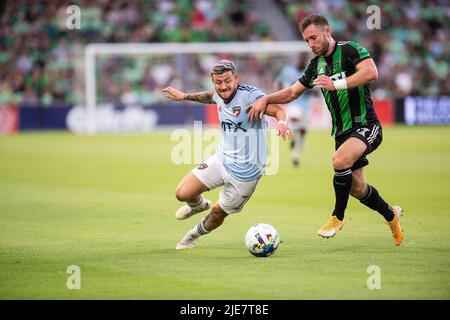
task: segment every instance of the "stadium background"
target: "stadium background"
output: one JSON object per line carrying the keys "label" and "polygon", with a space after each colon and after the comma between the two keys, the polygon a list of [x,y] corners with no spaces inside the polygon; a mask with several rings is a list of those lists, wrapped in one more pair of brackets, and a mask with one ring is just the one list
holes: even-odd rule
{"label": "stadium background", "polygon": [[[0,131],[11,131],[33,129],[67,129],[66,116],[72,105],[85,105],[84,80],[84,47],[90,43],[151,43],[257,41],[273,42],[283,40],[299,40],[296,24],[302,18],[312,12],[328,14],[336,39],[350,39],[361,42],[371,53],[378,67],[379,79],[371,85],[373,98],[384,103],[379,112],[387,122],[405,122],[405,101],[408,123],[448,123],[448,94],[450,86],[448,74],[448,30],[447,26],[448,10],[444,1],[401,1],[381,5],[381,28],[371,30],[365,25],[369,16],[366,3],[358,1],[243,1],[166,1],[50,1],[46,2],[10,1],[2,3],[0,70],[0,101],[2,116]],[[115,105],[138,104],[156,109],[159,120],[156,125],[169,124],[163,110],[157,108],[165,100],[159,90],[169,84],[176,84],[175,66],[167,61],[148,61],[143,58],[129,59],[108,59],[99,66],[97,76],[100,81],[97,95],[99,103],[111,103]],[[183,74],[182,89],[189,91],[208,88],[208,65],[212,61],[204,58],[207,62],[200,66],[193,61],[186,61],[177,74]],[[279,63],[267,63],[256,58],[239,64],[241,77],[270,91],[275,88],[264,82],[269,68],[282,68]],[[65,24],[69,15],[66,10],[70,4],[78,4],[81,10],[81,28],[69,30]],[[182,116],[182,106],[177,106],[177,112],[171,112],[172,124],[183,124],[192,120],[192,115]],[[206,120],[201,107],[193,117]],[[408,112],[418,113],[408,118]]]}
{"label": "stadium background", "polygon": [[[450,117],[448,63],[449,58],[448,35],[449,8],[447,1],[399,1],[392,3],[339,0],[333,1],[233,1],[184,0],[138,1],[37,1],[15,0],[0,4],[0,133],[0,162],[2,185],[0,193],[1,245],[0,298],[98,298],[203,299],[202,290],[219,299],[257,298],[258,294],[248,288],[255,284],[247,268],[259,268],[260,261],[248,260],[241,237],[250,224],[259,222],[258,214],[271,220],[282,229],[282,240],[297,234],[300,248],[291,248],[286,239],[284,255],[273,266],[267,261],[262,262],[269,272],[305,263],[300,269],[304,291],[299,292],[280,276],[269,281],[274,289],[264,289],[260,296],[264,299],[345,298],[450,298],[449,267],[449,129]],[[320,122],[310,136],[305,151],[305,163],[300,172],[290,168],[287,145],[281,144],[281,173],[259,190],[261,195],[249,203],[246,216],[236,218],[205,243],[212,248],[175,258],[171,249],[190,223],[177,226],[172,212],[178,206],[172,193],[180,178],[193,165],[177,166],[170,162],[170,130],[175,127],[190,126],[195,119],[214,126],[216,120],[211,109],[191,103],[168,104],[159,90],[170,84],[188,91],[203,90],[209,86],[208,65],[187,60],[177,71],[170,57],[128,59],[104,57],[95,69],[98,82],[97,99],[100,104],[108,104],[120,116],[131,106],[153,111],[155,121],[145,128],[140,125],[123,130],[134,134],[78,136],[70,133],[67,118],[73,108],[85,106],[84,49],[89,43],[136,43],[269,42],[301,40],[296,27],[299,20],[311,13],[325,14],[329,19],[335,40],[357,40],[368,49],[377,64],[380,78],[370,85],[376,107],[386,129],[384,147],[375,155],[372,179],[381,184],[391,198],[403,200],[416,215],[411,214],[409,230],[424,231],[425,238],[405,241],[406,256],[391,253],[391,243],[381,244],[388,232],[366,209],[352,205],[354,224],[342,230],[348,234],[323,245],[312,238],[332,202],[332,190],[328,184],[332,143],[327,126]],[[411,277],[383,278],[398,285],[379,293],[365,289],[365,264],[367,251],[373,251],[388,267],[398,258]],[[281,64],[248,56],[238,64],[239,74],[250,84],[262,85],[269,93],[276,90],[267,71],[276,72]],[[184,266],[183,257],[191,268],[197,268],[198,259],[208,261],[198,272],[207,272],[209,267],[221,269],[219,289],[200,279],[199,291],[191,289],[200,274],[185,283],[176,277],[177,265]],[[65,288],[65,267],[79,263],[88,275],[91,270],[91,285],[76,293]],[[319,263],[318,271],[330,273],[324,255],[336,258],[334,279],[343,273],[352,284],[344,289],[318,274],[302,273]],[[242,259],[237,272],[249,277],[235,284],[216,259]],[[374,4],[381,8],[381,29],[367,29],[367,7]],[[81,28],[67,29],[67,7],[74,4],[81,8]],[[346,274],[349,268],[338,251],[363,270],[362,275]],[[113,269],[112,275],[128,279],[119,285],[103,275]],[[145,278],[150,263],[156,276]],[[72,232],[68,227],[78,223],[83,227]],[[146,261],[151,246],[157,255]],[[56,271],[51,276],[46,273],[46,267]],[[380,226],[372,235],[371,225]],[[357,229],[369,234],[361,237]],[[368,245],[354,244],[366,240]],[[211,56],[202,62],[212,62]],[[356,282],[364,286],[354,288]]]}

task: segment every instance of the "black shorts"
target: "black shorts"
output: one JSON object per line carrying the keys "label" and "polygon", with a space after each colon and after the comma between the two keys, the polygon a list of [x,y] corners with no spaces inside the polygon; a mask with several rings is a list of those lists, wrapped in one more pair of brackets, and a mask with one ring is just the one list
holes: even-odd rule
{"label": "black shorts", "polygon": [[381,124],[377,123],[373,124],[364,125],[353,131],[347,134],[342,135],[336,138],[335,143],[335,151],[347,140],[352,137],[357,138],[364,142],[366,144],[367,148],[363,155],[354,163],[351,169],[354,171],[358,169],[368,165],[369,161],[367,160],[366,156],[378,148],[382,141],[382,129]]}

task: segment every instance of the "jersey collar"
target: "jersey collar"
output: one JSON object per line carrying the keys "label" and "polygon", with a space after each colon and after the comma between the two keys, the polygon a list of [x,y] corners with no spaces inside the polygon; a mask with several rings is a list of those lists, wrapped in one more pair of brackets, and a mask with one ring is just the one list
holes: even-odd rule
{"label": "jersey collar", "polygon": [[328,60],[332,59],[333,56],[336,51],[338,43],[339,42],[335,41],[333,50],[330,54],[330,55],[326,56],[322,56],[327,60]]}

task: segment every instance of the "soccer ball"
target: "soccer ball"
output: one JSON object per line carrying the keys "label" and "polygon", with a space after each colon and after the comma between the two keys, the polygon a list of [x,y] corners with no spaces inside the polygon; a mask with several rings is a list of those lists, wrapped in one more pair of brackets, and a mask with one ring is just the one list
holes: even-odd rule
{"label": "soccer ball", "polygon": [[250,227],[245,236],[245,244],[250,253],[255,256],[260,257],[266,257],[272,255],[278,247],[280,242],[280,238],[278,233],[272,225],[263,223],[259,223]]}

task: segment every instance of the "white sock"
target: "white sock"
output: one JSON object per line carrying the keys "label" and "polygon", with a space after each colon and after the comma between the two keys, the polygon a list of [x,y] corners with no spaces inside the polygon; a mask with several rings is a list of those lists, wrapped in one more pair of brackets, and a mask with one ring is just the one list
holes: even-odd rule
{"label": "white sock", "polygon": [[191,230],[191,234],[194,239],[195,239],[203,235],[205,235],[209,233],[211,231],[206,230],[203,224],[203,220],[204,221],[206,217],[205,217]]}
{"label": "white sock", "polygon": [[200,200],[196,202],[187,202],[187,205],[191,207],[194,210],[202,208],[206,205],[206,201],[204,197],[201,194],[200,196]]}

